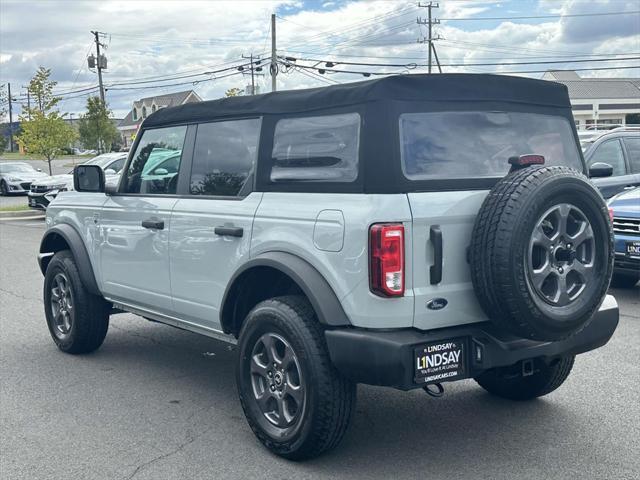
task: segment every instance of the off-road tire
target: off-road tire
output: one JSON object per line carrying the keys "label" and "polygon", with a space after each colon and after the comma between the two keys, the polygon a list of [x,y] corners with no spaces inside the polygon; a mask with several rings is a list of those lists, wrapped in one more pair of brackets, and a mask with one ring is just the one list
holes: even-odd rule
{"label": "off-road tire", "polygon": [[632,288],[637,284],[640,279],[640,274],[634,275],[618,274],[614,273],[612,277],[611,284],[610,286],[616,288]]}
{"label": "off-road tire", "polygon": [[[356,399],[356,385],[342,376],[331,363],[328,353],[323,331],[309,302],[302,296],[283,296],[264,301],[255,306],[246,317],[240,333],[238,347],[237,384],[241,404],[250,427],[259,440],[273,453],[291,460],[309,459],[335,447],[342,439],[352,418]],[[264,416],[255,399],[249,371],[251,353],[260,336],[273,331],[289,342],[299,361],[306,388],[305,409],[295,425],[282,435],[275,435],[276,429],[265,422]]]}
{"label": "off-road tire", "polygon": [[568,377],[574,364],[575,356],[567,356],[551,360],[548,364],[541,358],[534,359],[534,374],[527,376],[522,376],[522,363],[507,367],[502,367],[489,370],[475,378],[476,382],[490,394],[506,399],[520,401],[531,400],[548,394],[560,387]]}
{"label": "off-road tire", "polygon": [[[64,250],[55,254],[47,266],[44,284],[44,303],[46,319],[50,334],[59,349],[67,353],[74,354],[88,353],[96,350],[102,345],[108,330],[109,322],[110,304],[101,297],[91,294],[82,283],[75,260],[70,251]],[[71,315],[71,328],[67,334],[62,334],[57,328],[52,305],[52,289],[54,285],[54,280],[59,273],[68,278],[73,307]]]}
{"label": "off-road tire", "polygon": [[[604,299],[612,273],[614,256],[613,235],[606,204],[598,190],[581,174],[570,168],[558,166],[532,166],[511,173],[497,183],[486,198],[475,220],[470,249],[470,262],[473,286],[480,304],[487,316],[499,327],[521,337],[544,341],[560,340],[573,334],[585,327]],[[578,207],[590,222],[595,243],[594,266],[595,277],[573,303],[560,307],[545,303],[534,291],[529,278],[528,267],[529,244],[534,226],[542,214],[549,208],[565,202]]]}

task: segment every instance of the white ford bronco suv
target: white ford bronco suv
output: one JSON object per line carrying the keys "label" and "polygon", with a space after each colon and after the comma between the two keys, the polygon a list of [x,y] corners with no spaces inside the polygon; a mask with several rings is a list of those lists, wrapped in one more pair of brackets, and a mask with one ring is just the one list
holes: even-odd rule
{"label": "white ford bronco suv", "polygon": [[106,336],[110,315],[125,312],[237,344],[237,382],[240,400],[250,426],[265,447],[287,459],[311,458],[339,444],[354,412],[357,382],[406,390],[419,388],[441,396],[444,382],[472,378],[489,393],[513,400],[535,399],[558,388],[569,375],[576,355],[602,346],[610,339],[619,321],[616,300],[607,294],[614,254],[609,212],[601,195],[587,179],[566,88],[560,84],[508,76],[447,74],[439,75],[406,75],[328,87],[202,102],[157,111],[144,120],[117,187],[107,186],[99,166],[78,166],[74,173],[75,191],[61,193],[49,207],[39,257],[44,278],[44,307],[50,335],[62,351],[75,354],[96,351]]}

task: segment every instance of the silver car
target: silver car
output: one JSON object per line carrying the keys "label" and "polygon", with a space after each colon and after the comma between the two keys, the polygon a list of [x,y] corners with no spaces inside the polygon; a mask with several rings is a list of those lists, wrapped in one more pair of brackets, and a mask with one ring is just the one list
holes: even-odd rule
{"label": "silver car", "polygon": [[[69,190],[73,190],[73,169],[69,173],[51,176],[46,176],[32,183],[28,195],[28,203],[30,207],[34,209],[45,210],[51,201],[56,197],[59,192]],[[121,171],[127,158],[128,153],[122,153],[118,152],[99,155],[83,163],[83,165],[96,165],[103,169],[105,173],[107,183],[117,184],[119,180]]]}
{"label": "silver car", "polygon": [[0,164],[0,195],[5,195],[17,193],[23,194],[29,191],[32,182],[44,178],[48,175],[39,169],[34,169],[31,165],[25,162],[4,162]]}

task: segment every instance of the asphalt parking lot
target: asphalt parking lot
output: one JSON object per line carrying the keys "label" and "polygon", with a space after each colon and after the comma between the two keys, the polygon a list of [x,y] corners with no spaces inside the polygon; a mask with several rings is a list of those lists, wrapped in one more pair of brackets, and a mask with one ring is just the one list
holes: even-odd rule
{"label": "asphalt parking lot", "polygon": [[271,455],[257,442],[245,421],[237,398],[234,378],[235,352],[222,343],[126,314],[114,316],[104,346],[93,355],[73,356],[60,353],[51,341],[44,320],[41,297],[42,278],[35,259],[44,224],[39,220],[5,221],[0,221],[0,479],[108,479],[253,478],[306,479],[318,478],[539,479],[636,479],[640,477],[640,288],[612,291],[621,305],[620,325],[612,341],[602,349],[579,356],[571,376],[562,388],[541,400],[517,404],[491,397],[469,380],[446,385],[446,396],[435,400],[421,391],[403,392],[360,385],[357,413],[344,441],[335,451],[307,463],[292,463]]}

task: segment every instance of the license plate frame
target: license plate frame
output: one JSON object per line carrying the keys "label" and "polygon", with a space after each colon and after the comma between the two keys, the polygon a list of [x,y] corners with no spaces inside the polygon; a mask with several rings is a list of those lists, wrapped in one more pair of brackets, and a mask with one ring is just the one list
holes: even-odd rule
{"label": "license plate frame", "polygon": [[640,241],[632,240],[634,241],[626,241],[625,244],[625,254],[630,257],[632,258],[636,258],[640,259]]}
{"label": "license plate frame", "polygon": [[459,380],[468,377],[467,354],[467,338],[460,338],[448,339],[426,343],[415,348],[413,357],[414,367],[414,379],[415,383],[424,385]]}

